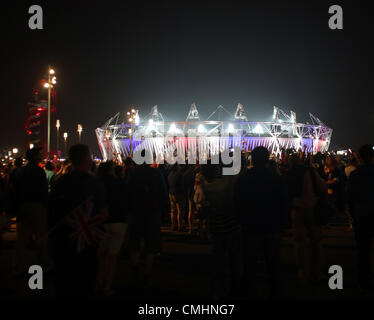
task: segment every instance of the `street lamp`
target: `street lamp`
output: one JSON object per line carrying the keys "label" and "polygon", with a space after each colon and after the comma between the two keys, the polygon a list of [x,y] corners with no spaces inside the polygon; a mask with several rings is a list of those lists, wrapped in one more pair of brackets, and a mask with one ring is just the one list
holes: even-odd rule
{"label": "street lamp", "polygon": [[49,67],[48,70],[48,83],[47,81],[44,85],[44,87],[48,89],[48,118],[47,123],[48,121],[47,128],[47,155],[49,159],[50,153],[50,128],[51,108],[51,90],[56,83],[56,76],[53,76],[55,73],[54,69],[53,69]]}
{"label": "street lamp", "polygon": [[65,132],[63,134],[65,149],[65,157],[67,153],[67,140],[68,134],[69,133]]}
{"label": "street lamp", "polygon": [[13,154],[17,154],[18,153],[18,149],[17,148],[13,148],[13,151],[12,149]]}
{"label": "street lamp", "polygon": [[59,152],[59,134],[60,124],[60,120],[56,120],[56,124],[57,136],[57,143],[56,148],[57,146],[56,150],[57,148],[57,155]]}
{"label": "street lamp", "polygon": [[81,143],[81,134],[83,130],[83,128],[81,124],[78,124],[77,131],[79,135],[79,143]]}

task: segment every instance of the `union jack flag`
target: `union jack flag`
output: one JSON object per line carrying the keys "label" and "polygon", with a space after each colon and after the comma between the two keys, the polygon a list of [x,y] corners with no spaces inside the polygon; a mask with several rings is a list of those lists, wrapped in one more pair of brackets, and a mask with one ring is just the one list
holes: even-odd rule
{"label": "union jack flag", "polygon": [[73,210],[70,218],[66,221],[75,231],[69,235],[69,239],[73,241],[76,240],[77,242],[77,252],[80,253],[85,249],[85,247],[100,239],[105,239],[108,235],[97,227],[97,225],[102,223],[106,218],[102,216],[98,215],[92,216],[93,206],[93,202],[91,198],[90,198]]}

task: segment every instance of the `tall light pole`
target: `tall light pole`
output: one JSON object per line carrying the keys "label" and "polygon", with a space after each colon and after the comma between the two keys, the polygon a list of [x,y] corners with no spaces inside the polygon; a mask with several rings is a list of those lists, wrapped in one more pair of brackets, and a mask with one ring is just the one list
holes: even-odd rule
{"label": "tall light pole", "polygon": [[48,90],[48,107],[47,111],[48,115],[47,124],[47,156],[49,159],[50,155],[50,128],[51,108],[51,88],[53,88],[53,85],[56,84],[56,77],[54,76],[55,72],[54,69],[53,69],[49,67],[48,70],[48,83],[47,81],[44,85]]}
{"label": "tall light pole", "polygon": [[132,157],[133,151],[133,127],[134,123],[137,124],[137,110],[136,110],[133,108],[127,112],[127,116],[128,120],[129,121],[131,126],[128,133],[129,133],[130,139],[130,157]]}
{"label": "tall light pole", "polygon": [[79,143],[81,143],[81,136],[83,129],[82,125],[80,124],[78,124],[77,131],[79,135]]}
{"label": "tall light pole", "polygon": [[67,154],[67,140],[68,134],[69,133],[65,132],[63,134],[64,141],[65,151],[65,157]]}
{"label": "tall light pole", "polygon": [[57,145],[56,143],[57,155],[60,156],[58,155],[59,151],[59,132],[60,124],[60,120],[56,120],[56,124],[57,136]]}

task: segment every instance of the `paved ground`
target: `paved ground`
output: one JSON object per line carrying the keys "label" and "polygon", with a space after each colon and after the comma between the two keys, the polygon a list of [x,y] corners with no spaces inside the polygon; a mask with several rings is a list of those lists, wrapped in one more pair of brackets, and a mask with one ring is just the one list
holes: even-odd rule
{"label": "paved ground", "polygon": [[[208,242],[202,240],[196,236],[191,236],[185,233],[170,232],[164,228],[163,232],[164,240],[163,251],[156,259],[154,269],[154,279],[150,288],[145,292],[134,285],[129,272],[129,263],[126,251],[122,252],[119,264],[116,282],[116,293],[113,298],[147,299],[148,298],[173,300],[188,299],[202,299],[211,297],[210,288],[211,270],[215,266],[211,266],[210,253],[211,248]],[[354,240],[352,232],[348,231],[346,227],[335,226],[324,230],[325,238],[323,243],[325,249],[326,265],[341,265],[344,271],[344,290],[329,290],[327,280],[323,283],[313,286],[299,286],[296,277],[296,269],[294,259],[292,241],[290,232],[285,232],[282,238],[282,249],[281,253],[282,267],[282,280],[284,284],[282,299],[374,299],[374,295],[363,295],[356,289],[355,282],[356,277]],[[11,258],[14,239],[14,233],[8,233],[6,237],[5,246],[0,256],[0,298],[35,299],[46,299],[53,298],[54,294],[51,278],[45,276],[45,289],[41,291],[29,291],[27,284],[28,278],[16,278],[11,275]],[[260,297],[264,290],[260,274],[259,287]],[[33,253],[30,248],[30,263],[32,263]]]}

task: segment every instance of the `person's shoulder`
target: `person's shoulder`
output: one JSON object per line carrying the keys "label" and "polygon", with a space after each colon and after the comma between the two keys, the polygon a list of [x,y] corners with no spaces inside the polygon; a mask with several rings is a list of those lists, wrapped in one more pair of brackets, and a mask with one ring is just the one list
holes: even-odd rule
{"label": "person's shoulder", "polygon": [[356,169],[351,172],[350,177],[357,177],[370,175],[374,175],[374,164],[371,164],[367,165],[361,165],[356,168]]}
{"label": "person's shoulder", "polygon": [[34,173],[31,174],[37,174],[42,176],[46,176],[46,171],[42,168],[39,166],[33,166],[31,167],[30,165],[29,170]]}
{"label": "person's shoulder", "polygon": [[354,178],[359,175],[360,175],[361,169],[359,165],[357,168],[350,173],[349,178],[350,179]]}

